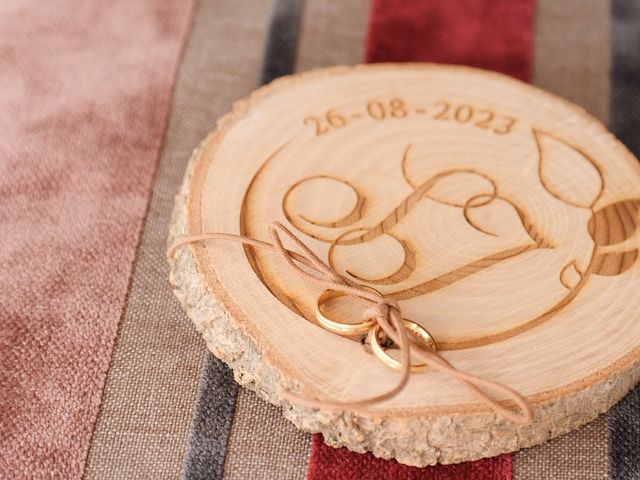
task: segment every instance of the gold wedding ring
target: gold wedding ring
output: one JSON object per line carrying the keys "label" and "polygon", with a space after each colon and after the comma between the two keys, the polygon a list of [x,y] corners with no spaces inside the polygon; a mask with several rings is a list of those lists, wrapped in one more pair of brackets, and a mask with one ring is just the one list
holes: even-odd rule
{"label": "gold wedding ring", "polygon": [[375,323],[375,318],[368,319],[356,324],[338,322],[330,319],[322,312],[321,308],[323,304],[332,299],[347,295],[345,293],[335,290],[327,289],[317,299],[315,307],[315,312],[316,318],[321,325],[328,330],[341,335],[348,336],[362,334],[368,332]]}
{"label": "gold wedding ring", "polygon": [[[370,339],[372,352],[384,363],[391,368],[397,370],[402,370],[402,363],[389,355],[382,347],[379,342],[378,336],[381,331],[379,323],[373,330]],[[420,325],[408,319],[403,319],[404,325],[407,330],[415,334],[420,340],[421,346],[436,351],[436,345],[434,340],[426,329]],[[420,372],[425,370],[429,366],[425,363],[412,364],[410,368],[411,372]]]}

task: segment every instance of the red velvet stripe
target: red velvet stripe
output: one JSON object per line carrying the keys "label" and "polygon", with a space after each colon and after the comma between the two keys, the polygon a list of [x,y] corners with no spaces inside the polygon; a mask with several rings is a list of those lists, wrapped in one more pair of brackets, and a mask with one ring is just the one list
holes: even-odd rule
{"label": "red velvet stripe", "polygon": [[[535,0],[372,0],[366,55],[366,62],[402,62],[409,61],[463,64],[498,71],[526,81],[531,77],[533,33]],[[419,468],[404,466],[396,462],[378,459],[371,454],[359,454],[351,452],[345,448],[335,449],[324,444],[321,435],[314,435],[308,473],[308,480],[424,479],[429,480],[510,480],[512,476],[512,460],[510,454],[463,464]]]}
{"label": "red velvet stripe", "polygon": [[406,62],[410,61],[461,64],[502,72],[528,82],[531,77],[533,30],[535,4],[533,0],[372,0],[366,56],[366,62]]}
{"label": "red velvet stripe", "polygon": [[393,460],[378,459],[371,454],[360,454],[352,452],[345,448],[335,449],[324,444],[321,434],[315,434],[313,438],[308,474],[308,480],[512,480],[512,458],[511,453],[492,458],[478,461],[449,465],[438,465],[431,467],[420,468],[403,465]]}

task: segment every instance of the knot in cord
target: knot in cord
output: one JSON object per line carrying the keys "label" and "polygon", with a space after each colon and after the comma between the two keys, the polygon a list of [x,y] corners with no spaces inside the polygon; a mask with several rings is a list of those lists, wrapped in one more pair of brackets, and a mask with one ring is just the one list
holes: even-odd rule
{"label": "knot in cord", "polygon": [[364,292],[372,293],[375,298],[373,299],[369,296],[361,296],[362,300],[368,303],[368,307],[363,311],[362,316],[363,319],[377,318],[384,317],[388,317],[391,309],[399,310],[399,307],[396,301],[390,298],[386,297],[378,291],[371,288],[362,286]]}

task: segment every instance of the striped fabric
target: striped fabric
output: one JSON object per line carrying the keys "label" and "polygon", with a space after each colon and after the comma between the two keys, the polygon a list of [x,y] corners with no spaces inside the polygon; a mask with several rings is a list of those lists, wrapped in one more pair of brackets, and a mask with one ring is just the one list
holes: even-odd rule
{"label": "striped fabric", "polygon": [[[298,432],[275,408],[235,384],[232,371],[205,350],[204,344],[172,295],[163,254],[172,207],[191,151],[233,103],[260,85],[282,75],[337,64],[389,61],[427,61],[465,64],[496,70],[532,83],[574,101],[605,123],[638,157],[640,153],[640,0],[234,0],[114,2],[59,0],[55,7],[24,0],[6,0],[0,4],[0,131],[0,222],[4,244],[0,254],[0,478],[187,479],[507,479],[640,479],[640,386],[600,419],[572,433],[533,448],[481,461],[419,469],[324,445],[321,436]],[[17,267],[16,256],[25,257],[26,265]]]}

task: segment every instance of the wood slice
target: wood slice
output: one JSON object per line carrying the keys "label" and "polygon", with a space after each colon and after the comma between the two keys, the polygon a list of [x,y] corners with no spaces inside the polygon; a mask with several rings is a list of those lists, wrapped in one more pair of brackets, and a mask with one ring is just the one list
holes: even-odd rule
{"label": "wood slice", "polygon": [[[412,375],[408,387],[396,398],[365,410],[342,411],[302,408],[280,398],[281,386],[308,396],[348,401],[365,398],[384,391],[397,380],[398,373],[379,362],[357,338],[340,337],[319,327],[312,311],[321,289],[300,280],[271,252],[212,242],[180,248],[172,263],[172,280],[178,297],[215,354],[234,369],[236,380],[278,406],[302,430],[323,433],[327,443],[417,466],[473,460],[535,445],[580,426],[610,408],[638,381],[640,345],[640,267],[639,260],[640,165],[630,152],[587,113],[566,101],[505,76],[464,67],[411,64],[330,68],[277,80],[236,105],[195,153],[177,202],[170,237],[188,233],[215,232],[240,233],[268,241],[267,226],[274,219],[286,224],[340,273],[400,301],[404,316],[428,328],[442,355],[460,369],[507,385],[526,395],[534,407],[535,423],[519,427],[493,413],[455,380],[432,370]],[[335,317],[360,319],[360,311],[347,301],[337,300],[327,307]]]}

